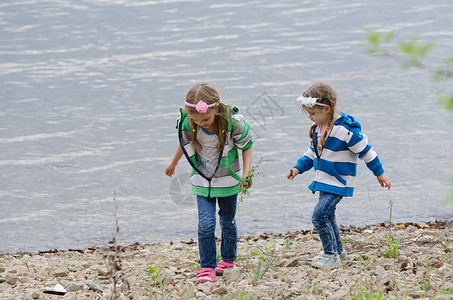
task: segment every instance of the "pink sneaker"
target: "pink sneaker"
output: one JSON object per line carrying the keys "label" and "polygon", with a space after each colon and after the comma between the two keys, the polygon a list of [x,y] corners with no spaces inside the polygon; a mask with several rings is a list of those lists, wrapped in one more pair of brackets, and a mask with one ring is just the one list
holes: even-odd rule
{"label": "pink sneaker", "polygon": [[223,275],[225,269],[229,269],[234,268],[235,265],[234,262],[228,262],[221,260],[218,264],[218,265],[216,269],[216,275]]}
{"label": "pink sneaker", "polygon": [[197,283],[212,282],[213,282],[216,276],[216,273],[214,269],[212,268],[203,268],[202,270],[198,270],[196,271],[197,275]]}

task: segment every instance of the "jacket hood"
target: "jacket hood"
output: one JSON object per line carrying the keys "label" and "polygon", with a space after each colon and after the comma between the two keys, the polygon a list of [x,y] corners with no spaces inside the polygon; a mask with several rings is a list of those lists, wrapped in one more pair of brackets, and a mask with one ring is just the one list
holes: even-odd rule
{"label": "jacket hood", "polygon": [[359,128],[357,129],[361,130],[361,125],[359,121],[354,117],[345,113],[341,113],[341,115],[339,119],[334,123],[339,125],[343,124],[347,125],[351,128]]}

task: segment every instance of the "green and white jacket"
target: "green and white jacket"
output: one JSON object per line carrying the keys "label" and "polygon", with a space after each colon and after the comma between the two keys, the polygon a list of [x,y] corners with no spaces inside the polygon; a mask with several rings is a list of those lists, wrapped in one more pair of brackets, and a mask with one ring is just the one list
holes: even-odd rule
{"label": "green and white jacket", "polygon": [[239,158],[238,149],[245,150],[251,148],[254,141],[250,124],[239,113],[239,108],[233,107],[230,121],[225,129],[226,133],[224,147],[220,151],[217,168],[213,176],[208,177],[198,169],[199,164],[197,158],[197,154],[193,146],[190,128],[189,118],[184,108],[180,108],[181,115],[178,119],[177,126],[180,145],[186,158],[193,169],[191,174],[192,192],[195,195],[214,198],[219,197],[227,197],[240,193],[239,180],[242,178],[241,165]]}

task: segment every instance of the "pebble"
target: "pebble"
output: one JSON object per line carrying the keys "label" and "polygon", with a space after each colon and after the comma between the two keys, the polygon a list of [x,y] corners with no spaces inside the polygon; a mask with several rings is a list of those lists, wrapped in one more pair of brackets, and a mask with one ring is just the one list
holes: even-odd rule
{"label": "pebble", "polygon": [[67,277],[68,275],[68,271],[69,270],[65,269],[59,268],[61,269],[58,269],[54,272],[54,276],[57,277]]}
{"label": "pebble", "polygon": [[18,278],[15,276],[8,274],[7,273],[5,280],[6,278],[6,283],[10,284],[11,285],[15,285],[17,281]]}
{"label": "pebble", "polygon": [[298,265],[299,261],[297,258],[295,258],[290,260],[284,265],[284,266],[288,268],[289,267],[294,267]]}
{"label": "pebble", "polygon": [[222,287],[218,288],[214,290],[213,289],[213,294],[216,294],[223,295],[228,293],[227,289],[225,287]]}

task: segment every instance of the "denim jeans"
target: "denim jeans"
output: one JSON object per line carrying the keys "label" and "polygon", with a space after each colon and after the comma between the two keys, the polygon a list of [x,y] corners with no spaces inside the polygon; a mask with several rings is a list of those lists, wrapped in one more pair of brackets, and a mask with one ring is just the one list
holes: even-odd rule
{"label": "denim jeans", "polygon": [[221,256],[223,260],[228,262],[235,261],[237,256],[237,244],[238,238],[236,222],[235,218],[237,201],[237,195],[227,197],[207,198],[197,195],[198,215],[199,219],[198,228],[198,237],[200,260],[200,264],[201,268],[217,268],[217,256],[215,235],[216,217],[216,202],[218,203],[220,220],[221,234]]}
{"label": "denim jeans", "polygon": [[322,243],[323,249],[326,254],[339,254],[343,252],[343,246],[338,225],[337,224],[335,214],[336,207],[342,198],[342,196],[332,194],[323,192],[319,192],[319,200],[314,210],[312,218],[312,222],[318,233]]}

